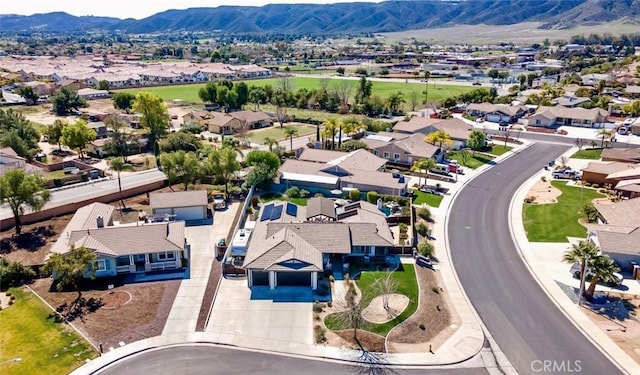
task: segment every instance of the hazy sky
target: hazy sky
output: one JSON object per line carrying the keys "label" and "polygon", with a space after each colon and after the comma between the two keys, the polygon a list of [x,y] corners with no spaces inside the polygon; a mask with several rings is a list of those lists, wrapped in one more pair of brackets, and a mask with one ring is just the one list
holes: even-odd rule
{"label": "hazy sky", "polygon": [[69,0],[24,0],[20,1],[10,0],[0,0],[0,14],[14,14],[29,15],[37,13],[46,13],[56,11],[62,11],[79,16],[85,15],[106,16],[122,18],[143,18],[168,9],[184,9],[194,7],[217,7],[221,5],[242,5],[259,6],[278,3],[284,4],[299,3],[309,3],[324,4],[328,3],[365,1],[370,2],[379,2],[379,0],[172,0]]}

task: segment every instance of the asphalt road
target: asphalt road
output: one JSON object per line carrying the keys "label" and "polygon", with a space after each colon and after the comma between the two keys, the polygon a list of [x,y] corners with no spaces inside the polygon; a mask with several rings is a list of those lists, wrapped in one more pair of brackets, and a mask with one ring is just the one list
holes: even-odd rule
{"label": "asphalt road", "polygon": [[[533,141],[552,143],[558,143],[573,146],[575,141],[575,138],[564,136],[551,134],[530,132],[520,132],[510,131],[510,138],[514,138],[516,137]],[[610,146],[616,148],[639,148],[640,145],[631,143],[621,142],[615,142]],[[486,133],[501,136],[505,133],[503,131],[487,129]],[[588,146],[583,147],[588,149]],[[598,139],[598,145],[600,144]]]}
{"label": "asphalt road", "polygon": [[127,358],[97,373],[103,375],[143,374],[164,375],[189,374],[194,375],[258,374],[275,374],[279,375],[298,374],[379,374],[399,375],[404,374],[465,375],[488,374],[486,370],[481,368],[461,369],[418,369],[414,370],[394,369],[378,366],[355,366],[309,359],[305,359],[258,352],[240,350],[210,345],[183,345],[147,351]]}
{"label": "asphalt road", "polygon": [[549,299],[527,270],[515,246],[509,230],[508,215],[510,200],[518,188],[548,160],[554,159],[567,150],[569,146],[537,143],[488,170],[473,180],[462,190],[452,206],[448,226],[449,243],[452,260],[463,288],[491,334],[514,367],[522,374],[529,374],[540,368],[540,361],[553,361],[564,368],[564,372],[554,371],[549,373],[575,373],[577,360],[582,373],[611,375],[621,373],[607,358],[588,341]]}
{"label": "asphalt road", "polygon": [[[46,204],[44,209],[56,207],[71,203],[77,202],[108,194],[113,193],[118,191],[118,181],[115,175],[112,179],[91,183],[85,185],[56,190],[52,192],[51,200]],[[122,188],[125,189],[134,187],[157,181],[166,179],[166,175],[161,171],[156,169],[135,173],[122,173],[121,178]],[[12,217],[12,213],[7,204],[2,204],[0,207],[0,219],[4,219]],[[29,212],[28,207],[25,211]]]}

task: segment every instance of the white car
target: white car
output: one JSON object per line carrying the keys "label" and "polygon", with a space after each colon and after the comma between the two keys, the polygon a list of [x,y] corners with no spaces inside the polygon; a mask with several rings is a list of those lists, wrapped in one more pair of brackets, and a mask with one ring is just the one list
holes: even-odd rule
{"label": "white car", "polygon": [[215,194],[213,198],[213,205],[214,209],[225,209],[226,207],[226,202],[223,194]]}

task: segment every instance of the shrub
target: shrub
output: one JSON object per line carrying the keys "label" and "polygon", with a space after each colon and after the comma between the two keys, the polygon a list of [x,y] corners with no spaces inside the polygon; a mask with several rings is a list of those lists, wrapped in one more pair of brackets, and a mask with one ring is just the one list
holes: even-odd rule
{"label": "shrub", "polygon": [[[36,277],[36,273],[32,268],[25,266],[20,263],[16,262],[10,262],[1,258],[0,259],[0,284],[6,285],[9,284],[18,284],[24,281],[30,281]],[[12,295],[9,291],[6,294],[7,297],[11,297]]]}
{"label": "shrub", "polygon": [[535,202],[536,198],[535,196],[527,196],[524,201],[525,203],[530,204]]}
{"label": "shrub", "polygon": [[10,300],[15,301],[16,297],[17,296],[13,295],[10,297]]}
{"label": "shrub", "polygon": [[54,186],[57,187],[61,187],[62,185],[62,180],[58,178],[57,178],[53,180]]}
{"label": "shrub", "polygon": [[332,307],[332,303],[330,300],[328,303],[327,301],[327,305],[330,309]]}
{"label": "shrub", "polygon": [[433,256],[434,252],[434,247],[432,243],[428,241],[422,241],[418,243],[417,248],[418,251],[422,256],[429,257]]}
{"label": "shrub", "polygon": [[419,220],[415,225],[415,230],[419,235],[423,237],[427,237],[428,236],[429,228],[428,224],[424,221],[423,220]]}
{"label": "shrub", "polygon": [[13,305],[14,303],[13,299],[12,301],[11,299],[8,303],[8,305]]}
{"label": "shrub", "polygon": [[286,190],[285,193],[289,198],[299,198],[300,196],[300,190],[298,187],[294,186]]}
{"label": "shrub", "polygon": [[320,192],[319,192],[315,194],[314,193],[314,197],[324,197],[324,194]]}
{"label": "shrub", "polygon": [[542,176],[541,179],[542,182],[547,182],[547,180],[546,176]]}
{"label": "shrub", "polygon": [[335,280],[334,276],[333,275],[329,275],[329,280],[330,282],[334,282]]}
{"label": "shrub", "polygon": [[426,328],[424,324],[420,324],[419,327],[421,330],[425,330]]}
{"label": "shrub", "polygon": [[358,189],[354,189],[349,191],[349,199],[356,201],[360,200],[361,193],[360,192]]}
{"label": "shrub", "polygon": [[399,229],[400,233],[407,233],[408,229],[408,228],[407,224],[403,223],[400,223],[399,225]]}
{"label": "shrub", "polygon": [[440,290],[439,292],[439,288],[434,286],[434,287],[431,288],[432,292],[436,293],[434,294],[439,294]]}
{"label": "shrub", "polygon": [[320,321],[320,315],[318,313],[314,313],[314,320],[319,321]]}
{"label": "shrub", "polygon": [[313,309],[314,313],[321,313],[323,311],[324,305],[322,303],[316,302],[315,302],[313,306]]}
{"label": "shrub", "polygon": [[300,198],[307,198],[311,196],[310,192],[304,189],[301,189],[300,192]]}
{"label": "shrub", "polygon": [[9,297],[13,294],[11,292],[7,292],[4,294],[8,297]]}
{"label": "shrub", "polygon": [[369,191],[367,194],[367,201],[370,203],[376,204],[379,196],[377,192],[375,191]]}
{"label": "shrub", "polygon": [[253,195],[251,200],[251,204],[253,207],[257,207],[260,201],[259,197],[255,195]]}
{"label": "shrub", "polygon": [[81,179],[83,182],[87,182],[89,180],[89,176],[87,172],[82,172],[81,175]]}
{"label": "shrub", "polygon": [[322,343],[326,341],[326,329],[323,327],[319,325],[315,325],[314,328],[314,338],[316,343]]}
{"label": "shrub", "polygon": [[431,221],[431,213],[428,207],[424,206],[419,208],[418,207],[416,214],[418,215],[417,216],[426,221]]}

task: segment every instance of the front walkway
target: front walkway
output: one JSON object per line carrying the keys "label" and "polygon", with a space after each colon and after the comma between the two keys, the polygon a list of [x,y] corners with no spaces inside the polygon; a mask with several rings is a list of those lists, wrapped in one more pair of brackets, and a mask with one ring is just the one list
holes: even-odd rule
{"label": "front walkway", "polygon": [[191,226],[185,228],[185,234],[191,249],[189,264],[190,270],[190,278],[182,281],[163,331],[163,335],[174,333],[195,332],[201,305],[206,289],[210,272],[215,255],[214,244],[221,238],[226,238],[231,226],[236,212],[242,206],[236,201],[223,211],[215,211],[212,225]]}

